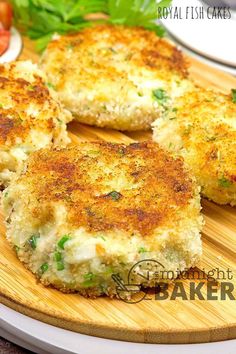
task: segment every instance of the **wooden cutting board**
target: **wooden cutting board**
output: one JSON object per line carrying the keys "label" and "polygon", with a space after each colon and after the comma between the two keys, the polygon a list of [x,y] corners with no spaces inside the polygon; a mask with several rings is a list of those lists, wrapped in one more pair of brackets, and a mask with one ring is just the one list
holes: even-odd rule
{"label": "wooden cutting board", "polygon": [[[168,299],[160,301],[156,300],[153,294],[148,295],[149,299],[136,304],[128,304],[120,300],[113,300],[106,298],[86,299],[76,294],[64,294],[54,289],[46,288],[36,282],[34,277],[18,260],[5,239],[3,222],[1,217],[0,222],[0,298],[3,304],[31,317],[56,326],[91,335],[115,339],[139,342],[156,343],[185,343],[208,342],[236,338],[236,301],[228,300],[186,300],[180,299],[172,300]],[[226,272],[228,268],[236,275],[236,209],[228,206],[222,207],[203,199],[202,204],[206,223],[202,234],[203,244],[203,257],[197,268],[207,271],[218,268]],[[110,130],[104,130],[75,123],[68,125],[73,144],[83,140],[96,140],[100,139],[113,142],[129,143],[135,140],[140,141],[151,138],[151,132],[138,132],[126,134]],[[201,85],[205,87],[212,87],[227,92],[232,88],[236,88],[236,79],[228,75],[199,62],[193,58],[189,58],[191,76]],[[31,59],[36,62],[39,56],[34,52],[32,43],[26,39],[21,59]],[[190,284],[190,280],[184,280],[184,288],[188,294]],[[218,282],[217,294],[219,298],[221,282]],[[203,291],[206,299],[206,286]],[[231,282],[236,283],[234,278]]]}

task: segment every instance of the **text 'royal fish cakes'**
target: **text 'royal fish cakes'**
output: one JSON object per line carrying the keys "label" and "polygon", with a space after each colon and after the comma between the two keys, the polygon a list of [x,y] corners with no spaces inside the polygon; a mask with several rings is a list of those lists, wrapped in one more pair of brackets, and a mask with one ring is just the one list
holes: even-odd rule
{"label": "text 'royal fish cakes'", "polygon": [[194,91],[190,92],[177,100],[175,107],[172,111],[168,111],[162,119],[157,119],[153,125],[154,131],[154,140],[162,146],[178,156],[182,156],[193,172],[197,179],[197,181],[202,188],[202,194],[208,198],[220,204],[227,204],[236,205],[236,105],[233,101],[231,96],[197,87]]}
{"label": "text 'royal fish cakes'", "polygon": [[[166,270],[176,272],[195,265],[201,254],[201,245],[200,232],[202,224],[199,190],[189,172],[185,169],[182,159],[175,159],[171,157],[154,143],[136,143],[128,146],[103,142],[99,143],[81,143],[76,147],[59,150],[40,150],[30,156],[24,171],[6,190],[2,200],[7,229],[7,238],[15,248],[20,259],[46,285],[52,285],[65,292],[77,291],[86,296],[94,297],[105,294],[111,296],[116,296],[116,285],[111,274],[120,274],[127,282],[127,275],[131,267],[137,262],[147,258],[161,263]],[[147,282],[142,278],[140,282],[147,286],[153,286],[155,280],[151,277]]]}
{"label": "text 'royal fish cakes'", "polygon": [[187,75],[187,67],[184,59],[180,51],[166,40],[160,38],[153,32],[140,28],[106,25],[99,25],[84,30],[76,34],[58,37],[50,43],[41,60],[41,67],[45,71],[63,103],[73,114],[78,121],[88,124],[121,130],[138,130],[150,128],[150,124],[159,116],[166,106],[171,105],[174,98],[180,95],[192,85],[190,81],[186,79]]}
{"label": "text 'royal fish cakes'", "polygon": [[0,66],[0,186],[2,187],[8,184],[12,176],[31,152],[46,146],[65,146],[69,141],[66,131],[66,124],[71,118],[70,112],[64,110],[53,96],[56,94],[50,92],[43,80],[41,71],[33,64],[29,61],[24,61]]}

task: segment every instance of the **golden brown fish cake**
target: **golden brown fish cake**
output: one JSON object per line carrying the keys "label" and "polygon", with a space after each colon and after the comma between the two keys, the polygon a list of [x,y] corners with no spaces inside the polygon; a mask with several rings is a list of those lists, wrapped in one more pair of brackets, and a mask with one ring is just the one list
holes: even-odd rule
{"label": "golden brown fish cake", "polygon": [[57,92],[61,100],[74,115],[76,120],[87,124],[122,130],[138,130],[150,128],[150,124],[162,113],[165,107],[171,105],[173,99],[187,90],[192,84],[187,78],[187,65],[180,51],[166,40],[160,38],[153,32],[140,28],[106,25],[99,25],[83,30],[76,34],[58,37],[50,43],[41,60],[41,67],[47,73],[50,82]]}
{"label": "golden brown fish cake", "polygon": [[17,169],[27,157],[30,152],[46,146],[65,146],[69,141],[66,131],[66,124],[71,118],[71,114],[62,108],[54,96],[49,90],[45,84],[41,72],[30,61],[25,62],[18,62],[0,66],[0,185],[3,186],[9,183],[11,177]]}
{"label": "golden brown fish cake", "polygon": [[177,155],[182,156],[193,172],[202,188],[202,194],[206,197],[220,204],[227,204],[236,205],[236,105],[233,101],[231,95],[225,95],[221,93],[196,87],[195,90],[186,94],[177,100],[174,110],[168,111],[162,119],[158,119],[154,124],[154,139],[162,146]]}
{"label": "golden brown fish cake", "polygon": [[[46,285],[51,284],[64,291],[77,291],[88,296],[98,296],[104,294],[111,296],[116,295],[116,285],[111,276],[114,273],[120,273],[125,277],[133,264],[146,258],[150,258],[157,262],[161,262],[165,269],[175,272],[179,269],[189,268],[197,262],[201,253],[200,231],[202,224],[200,213],[200,203],[199,190],[194,180],[185,168],[181,159],[174,159],[152,142],[132,144],[128,146],[101,142],[95,143],[81,143],[76,147],[59,150],[41,150],[34,153],[29,157],[25,170],[6,190],[3,199],[3,207],[7,223],[7,238],[17,248],[19,257],[40,279]],[[153,279],[145,285],[153,285]]]}

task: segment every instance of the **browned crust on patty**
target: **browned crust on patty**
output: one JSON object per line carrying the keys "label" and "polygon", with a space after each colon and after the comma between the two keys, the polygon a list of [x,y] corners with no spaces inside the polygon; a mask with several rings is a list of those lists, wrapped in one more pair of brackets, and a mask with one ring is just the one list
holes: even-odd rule
{"label": "browned crust on patty", "polygon": [[[183,78],[188,77],[188,65],[180,50],[164,39],[159,38],[154,32],[138,27],[128,27],[103,24],[105,25],[97,25],[83,30],[75,34],[62,36],[57,40],[50,42],[47,48],[48,52],[56,50],[61,61],[61,70],[57,74],[61,79],[56,86],[58,89],[64,86],[64,82],[67,71],[67,67],[63,64],[66,59],[62,54],[67,52],[69,48],[73,48],[74,58],[81,56],[87,57],[87,65],[92,67],[102,73],[103,78],[115,78],[121,73],[115,70],[115,66],[109,64],[110,57],[114,57],[114,51],[112,47],[118,43],[121,45],[124,44],[127,55],[127,60],[138,67],[145,67],[153,72],[157,71],[159,76],[165,78],[170,76],[174,73]],[[96,52],[92,48],[103,35],[106,42],[105,49],[96,47]],[[92,77],[93,73],[89,70],[85,70],[82,74],[81,80],[86,82],[85,78]],[[111,46],[110,51],[104,52],[108,42]],[[124,71],[123,78],[127,75]],[[88,84],[93,82],[89,80]],[[98,60],[101,56],[102,60]]]}
{"label": "browned crust on patty", "polygon": [[[132,144],[128,146],[103,142],[97,143],[80,143],[78,147],[71,148],[67,150],[41,150],[35,153],[29,158],[27,170],[19,179],[17,183],[22,183],[27,186],[30,203],[28,207],[32,215],[40,219],[49,218],[52,211],[53,204],[62,202],[68,213],[68,221],[74,228],[83,227],[90,231],[97,231],[120,230],[132,232],[136,229],[142,236],[151,235],[156,228],[177,219],[177,212],[188,206],[189,202],[194,196],[196,187],[188,173],[184,168],[182,159],[175,160],[162,150],[155,143],[149,142]],[[117,180],[122,177],[126,182],[114,191],[109,185],[111,180]],[[47,209],[47,215],[43,212]]]}
{"label": "browned crust on patty", "polygon": [[[50,132],[54,128],[53,115],[58,116],[58,109],[56,104],[50,106],[52,99],[48,89],[43,82],[43,79],[39,76],[35,74],[33,83],[21,78],[17,77],[14,71],[15,67],[15,63],[7,68],[3,65],[0,65],[0,141],[0,145],[14,145],[17,139],[21,138],[24,139],[32,128],[43,130],[46,132]],[[36,118],[27,113],[27,109],[30,107],[30,103],[36,107],[41,107],[40,114],[38,114]],[[52,110],[51,118],[43,119],[43,105],[48,101],[48,107]],[[9,102],[10,101],[11,108],[8,108]]]}
{"label": "browned crust on patty", "polygon": [[217,92],[200,88],[186,94],[178,100],[176,116],[177,122],[181,125],[186,122],[189,124],[189,128],[181,130],[181,137],[187,151],[194,150],[193,155],[198,158],[198,169],[195,165],[198,177],[211,172],[211,178],[219,178],[223,177],[229,180],[232,184],[236,182],[236,130],[232,127],[236,117],[236,104],[233,103],[231,95],[227,95]]}
{"label": "browned crust on patty", "polygon": [[117,26],[104,24],[87,28],[75,34],[60,36],[49,43],[48,47],[41,59],[41,68],[47,73],[48,79],[53,86],[64,105],[73,113],[74,119],[86,124],[126,131],[131,131],[149,129],[152,122],[163,113],[164,104],[154,96],[155,90],[164,90],[167,108],[177,96],[181,95],[192,84],[188,79],[188,66],[182,53],[166,39],[159,38],[154,32],[137,27]]}

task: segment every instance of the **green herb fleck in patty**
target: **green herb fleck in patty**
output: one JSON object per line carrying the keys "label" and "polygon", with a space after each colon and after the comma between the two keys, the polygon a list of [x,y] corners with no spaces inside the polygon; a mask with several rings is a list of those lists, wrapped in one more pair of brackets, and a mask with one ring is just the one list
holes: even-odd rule
{"label": "green herb fleck in patty", "polygon": [[58,245],[58,247],[64,250],[64,246],[67,241],[70,240],[70,236],[68,235],[64,235],[59,241],[57,245]]}
{"label": "green herb fleck in patty", "polygon": [[51,88],[52,89],[56,90],[55,84],[54,86],[51,82],[47,82],[49,83],[46,83],[47,87]]}
{"label": "green herb fleck in patty", "polygon": [[44,274],[48,269],[49,268],[48,263],[44,263],[44,265],[43,263],[39,269],[39,273],[41,274]]}
{"label": "green herb fleck in patty", "polygon": [[32,249],[36,249],[37,245],[37,239],[41,236],[37,235],[32,235],[28,241],[28,242]]}
{"label": "green herb fleck in patty", "polygon": [[232,184],[232,182],[224,177],[222,177],[222,178],[218,180],[219,184],[219,186],[224,187],[222,188],[227,188],[231,186]]}
{"label": "green herb fleck in patty", "polygon": [[161,88],[159,89],[153,90],[152,93],[153,97],[160,105],[164,105],[167,101],[169,98],[165,90]]}
{"label": "green herb fleck in patty", "polygon": [[55,252],[54,255],[54,259],[57,263],[58,262],[62,260],[62,256],[61,252]]}
{"label": "green herb fleck in patty", "polygon": [[57,261],[57,270],[60,271],[64,270],[65,266],[64,268],[64,264],[63,261],[59,261],[58,263]]}
{"label": "green herb fleck in patty", "polygon": [[95,274],[94,274],[91,272],[84,274],[84,279],[86,280],[90,280],[88,281],[94,280],[95,276],[96,278]]}
{"label": "green herb fleck in patty", "polygon": [[112,198],[112,200],[117,201],[123,196],[118,192],[117,191],[113,191],[109,193],[108,192],[107,196]]}
{"label": "green herb fleck in patty", "polygon": [[140,247],[138,251],[138,253],[143,253],[147,252],[147,249],[144,247]]}

